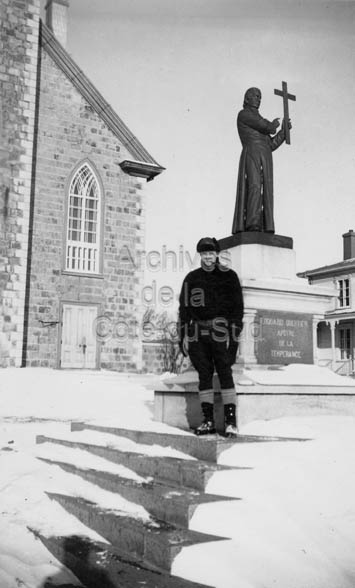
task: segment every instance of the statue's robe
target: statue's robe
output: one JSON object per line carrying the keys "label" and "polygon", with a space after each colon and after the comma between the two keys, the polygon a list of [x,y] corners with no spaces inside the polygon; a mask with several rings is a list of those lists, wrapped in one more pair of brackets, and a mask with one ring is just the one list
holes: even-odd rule
{"label": "statue's robe", "polygon": [[238,132],[243,148],[240,159],[239,166],[235,212],[233,221],[232,234],[248,230],[261,230],[265,232],[274,232],[273,204],[273,167],[272,152],[280,146],[285,138],[283,129],[272,137],[273,127],[271,122],[261,117],[257,108],[248,105],[238,113],[237,124]]}

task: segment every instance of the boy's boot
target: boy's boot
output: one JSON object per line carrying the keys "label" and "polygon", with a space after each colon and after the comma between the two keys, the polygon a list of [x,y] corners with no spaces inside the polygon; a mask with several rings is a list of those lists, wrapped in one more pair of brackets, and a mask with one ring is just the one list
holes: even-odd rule
{"label": "boy's boot", "polygon": [[201,405],[203,416],[203,420],[202,424],[195,429],[195,434],[200,436],[201,435],[213,434],[216,433],[215,425],[214,420],[214,404],[206,402],[202,402]]}
{"label": "boy's boot", "polygon": [[236,423],[236,405],[233,403],[229,404],[225,404],[224,407],[225,429],[225,436],[230,438],[237,437],[238,433]]}

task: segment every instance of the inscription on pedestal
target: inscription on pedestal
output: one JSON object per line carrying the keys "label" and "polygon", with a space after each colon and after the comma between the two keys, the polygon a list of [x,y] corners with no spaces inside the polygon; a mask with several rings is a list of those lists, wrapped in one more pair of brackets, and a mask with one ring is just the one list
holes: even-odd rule
{"label": "inscription on pedestal", "polygon": [[256,342],[256,356],[258,364],[268,364],[313,363],[313,340],[312,315],[306,314],[269,311],[259,311],[255,321],[258,326],[259,335]]}

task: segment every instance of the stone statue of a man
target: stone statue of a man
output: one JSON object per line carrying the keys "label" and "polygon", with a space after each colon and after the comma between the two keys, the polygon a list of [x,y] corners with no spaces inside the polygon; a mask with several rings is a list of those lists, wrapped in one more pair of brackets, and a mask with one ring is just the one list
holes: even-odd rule
{"label": "stone statue of a man", "polygon": [[[232,234],[247,231],[259,231],[274,233],[273,202],[273,167],[272,152],[280,146],[285,140],[284,121],[281,130],[276,134],[277,129],[280,123],[278,117],[271,122],[263,118],[259,113],[259,108],[261,100],[261,91],[257,88],[249,88],[245,94],[243,108],[239,113],[237,119],[237,126],[239,135],[243,148],[240,158],[235,213],[233,221]],[[290,129],[291,122],[287,121]]]}

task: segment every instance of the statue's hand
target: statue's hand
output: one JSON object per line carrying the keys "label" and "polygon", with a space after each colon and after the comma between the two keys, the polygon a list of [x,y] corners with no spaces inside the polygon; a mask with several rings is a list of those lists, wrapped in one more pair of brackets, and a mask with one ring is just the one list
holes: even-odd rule
{"label": "statue's hand", "polygon": [[[288,129],[292,129],[292,124],[290,119],[288,119]],[[285,119],[283,119],[282,124],[282,130],[284,130],[285,126]]]}
{"label": "statue's hand", "polygon": [[273,128],[272,133],[276,133],[276,131],[280,124],[279,119],[280,118],[275,118],[272,122],[272,124]]}

